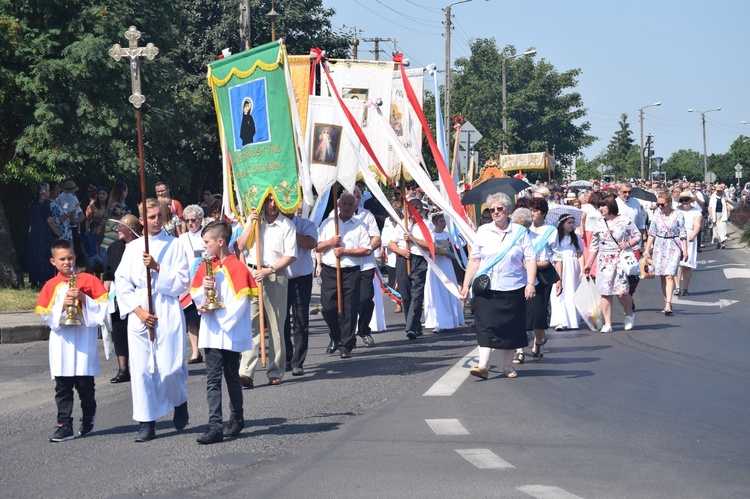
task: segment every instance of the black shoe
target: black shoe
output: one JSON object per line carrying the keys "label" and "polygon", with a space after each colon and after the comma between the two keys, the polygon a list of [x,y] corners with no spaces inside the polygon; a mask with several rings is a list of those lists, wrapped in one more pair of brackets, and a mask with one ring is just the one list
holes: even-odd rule
{"label": "black shoe", "polygon": [[235,437],[241,432],[245,425],[244,423],[244,419],[237,419],[231,418],[228,423],[226,427],[226,437]]}
{"label": "black shoe", "polygon": [[196,358],[188,360],[188,364],[196,364],[203,363],[204,361],[203,357],[200,353]]}
{"label": "black shoe", "polygon": [[57,429],[49,439],[50,442],[60,442],[68,440],[74,439],[75,437],[72,427],[72,425],[58,424]]}
{"label": "black shoe", "polygon": [[636,311],[636,308],[634,300],[632,300],[632,310],[633,312]]}
{"label": "black shoe", "polygon": [[125,382],[129,382],[131,381],[131,377],[129,371],[124,371],[118,370],[118,372],[116,376],[111,379],[110,378],[110,383],[115,384]]}
{"label": "black shoe", "polygon": [[418,334],[412,331],[407,331],[406,335],[409,340],[413,340],[417,338]]}
{"label": "black shoe", "polygon": [[375,344],[374,340],[370,334],[366,334],[361,336],[362,340],[366,347],[370,348],[375,346]]}
{"label": "black shoe", "polygon": [[174,408],[173,424],[176,430],[181,431],[187,426],[189,419],[187,401],[182,404]]}
{"label": "black shoe", "polygon": [[244,375],[240,375],[240,379],[241,383],[243,389],[252,389],[254,386],[253,379],[249,377]]}
{"label": "black shoe", "polygon": [[146,442],[151,440],[155,438],[155,420],[150,422],[141,422],[140,425],[138,434],[136,435],[135,442]]}
{"label": "black shoe", "polygon": [[332,340],[331,340],[326,350],[326,353],[331,354],[335,353],[338,349],[338,347],[334,341]]}
{"label": "black shoe", "polygon": [[211,444],[221,442],[223,441],[224,435],[220,428],[209,428],[204,434],[197,438],[196,437],[196,442],[200,444]]}
{"label": "black shoe", "polygon": [[292,376],[301,376],[305,374],[303,367],[296,367],[292,369]]}
{"label": "black shoe", "polygon": [[285,372],[291,372],[293,369],[291,365],[289,364],[287,364],[285,368]]}
{"label": "black shoe", "polygon": [[81,423],[79,427],[79,435],[84,436],[90,433],[94,428],[95,420],[96,412],[90,417],[85,417],[80,418]]}
{"label": "black shoe", "polygon": [[339,349],[340,353],[340,358],[344,359],[351,358],[351,352],[348,348],[344,347],[340,347]]}

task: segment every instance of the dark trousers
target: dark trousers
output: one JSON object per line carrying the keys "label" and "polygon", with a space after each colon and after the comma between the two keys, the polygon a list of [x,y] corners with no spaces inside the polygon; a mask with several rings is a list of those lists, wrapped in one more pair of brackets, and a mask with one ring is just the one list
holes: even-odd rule
{"label": "dark trousers", "polygon": [[359,300],[358,335],[362,336],[368,335],[372,332],[369,325],[372,318],[374,310],[374,288],[373,283],[375,272],[375,268],[359,272],[361,276]]}
{"label": "dark trousers", "polygon": [[73,389],[77,390],[81,405],[82,413],[83,417],[89,418],[93,416],[97,407],[95,399],[95,380],[94,376],[72,376],[70,377],[55,377],[56,386],[55,389],[55,400],[57,407],[57,418],[58,424],[62,424],[68,426],[72,425],[73,421],[72,413],[74,400]]}
{"label": "dark trousers", "polygon": [[114,345],[114,349],[117,356],[129,357],[127,323],[128,325],[127,319],[120,319],[119,313],[111,314],[112,326],[112,338]]}
{"label": "dark trousers", "polygon": [[387,283],[389,287],[394,288],[394,286],[396,282],[396,268],[394,267],[387,266]]}
{"label": "dark trousers", "polygon": [[308,349],[309,327],[309,311],[312,289],[312,274],[288,279],[288,301],[289,308],[284,325],[284,336],[286,347],[286,364],[292,368],[303,367]]}
{"label": "dark trousers", "polygon": [[405,330],[417,333],[421,331],[421,320],[423,309],[424,290],[425,286],[428,267],[427,261],[422,257],[416,256],[411,256],[411,274],[407,273],[407,260],[398,255],[396,268],[397,276],[397,280],[402,301],[402,307],[406,319]]}
{"label": "dark trousers", "polygon": [[222,349],[210,348],[204,348],[205,355],[207,386],[207,399],[209,411],[209,428],[221,428],[223,419],[222,412],[222,373],[226,382],[229,399],[230,414],[233,419],[243,419],[243,398],[242,387],[239,375],[239,369],[241,353]]}
{"label": "dark trousers", "polygon": [[349,267],[341,269],[342,281],[343,310],[341,314],[338,313],[337,298],[338,294],[337,290],[336,271],[335,267],[324,265],[322,269],[321,297],[322,313],[324,319],[330,330],[330,337],[336,346],[342,346],[351,349],[355,346],[355,331],[359,300],[361,278],[359,267]]}

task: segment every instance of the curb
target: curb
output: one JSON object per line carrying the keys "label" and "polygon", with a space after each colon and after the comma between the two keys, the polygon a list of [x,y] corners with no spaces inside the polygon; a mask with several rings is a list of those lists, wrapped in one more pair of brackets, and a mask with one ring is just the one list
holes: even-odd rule
{"label": "curb", "polygon": [[0,326],[0,344],[21,343],[37,341],[48,341],[50,334],[50,328],[44,324],[37,325],[28,325]]}

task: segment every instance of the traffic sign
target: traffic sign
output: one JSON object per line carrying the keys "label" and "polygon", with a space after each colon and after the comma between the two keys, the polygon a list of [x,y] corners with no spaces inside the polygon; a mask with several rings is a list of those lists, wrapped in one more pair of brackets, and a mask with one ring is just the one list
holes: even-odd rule
{"label": "traffic sign", "polygon": [[714,183],[716,180],[716,174],[713,172],[707,172],[704,181],[708,183]]}
{"label": "traffic sign", "polygon": [[735,177],[738,179],[742,178],[742,173],[741,171],[738,171],[735,173]]}
{"label": "traffic sign", "polygon": [[468,120],[461,125],[459,133],[459,144],[458,159],[460,170],[463,174],[467,172],[469,161],[471,157],[469,154],[475,155],[474,146],[484,137]]}
{"label": "traffic sign", "polygon": [[743,168],[743,166],[739,163],[737,163],[734,167],[735,172],[741,172]]}
{"label": "traffic sign", "polygon": [[604,163],[600,163],[597,168],[597,171],[602,174],[605,172],[607,167],[606,166]]}

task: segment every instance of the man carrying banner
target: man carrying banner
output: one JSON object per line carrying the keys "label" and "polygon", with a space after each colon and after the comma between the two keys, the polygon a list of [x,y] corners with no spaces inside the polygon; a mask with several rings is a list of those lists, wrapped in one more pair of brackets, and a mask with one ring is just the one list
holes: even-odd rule
{"label": "man carrying banner", "polygon": [[[360,222],[353,217],[357,204],[357,199],[352,193],[344,192],[338,202],[339,210],[337,223],[334,213],[322,223],[318,230],[318,243],[315,251],[322,253],[322,268],[321,301],[323,317],[330,330],[330,342],[327,352],[332,353],[338,350],[342,359],[351,357],[351,351],[355,344],[355,332],[359,302],[361,279],[360,267],[363,259],[372,253],[368,231]],[[341,290],[343,307],[341,313],[338,312],[337,259],[341,262]]]}
{"label": "man carrying banner", "polygon": [[[262,204],[262,217],[253,208],[250,220],[235,246],[241,251],[248,249],[247,261],[256,282],[261,284],[263,304],[270,339],[267,375],[270,385],[280,385],[284,373],[286,358],[283,330],[288,308],[287,298],[288,292],[288,284],[285,269],[297,259],[296,229],[293,223],[280,213],[273,196],[269,195]],[[240,367],[241,382],[244,388],[254,388],[253,376],[258,363],[260,351],[260,335],[264,333],[264,326],[259,324],[258,297],[252,299],[251,310],[253,325],[253,349],[243,352]],[[256,267],[256,246],[250,239],[255,223],[260,223],[261,268]]]}
{"label": "man carrying banner", "polygon": [[[407,338],[413,340],[422,335],[421,320],[423,309],[424,290],[428,268],[427,260],[417,253],[417,247],[422,248],[425,253],[429,251],[420,227],[415,221],[411,226],[409,234],[400,233],[397,239],[393,240],[389,243],[389,249],[397,254],[396,271],[398,287],[402,300],[402,306],[405,317],[405,325]],[[414,207],[416,213],[421,213],[422,207],[422,201],[414,196],[407,201]],[[410,274],[407,268],[407,261],[411,263]]]}

